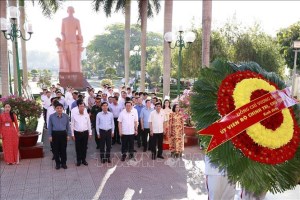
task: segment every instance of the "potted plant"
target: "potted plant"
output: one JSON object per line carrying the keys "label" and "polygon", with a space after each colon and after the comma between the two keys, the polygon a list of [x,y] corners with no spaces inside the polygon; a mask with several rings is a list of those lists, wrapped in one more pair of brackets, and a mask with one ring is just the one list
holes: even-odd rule
{"label": "potted plant", "polygon": [[41,105],[37,101],[29,99],[23,98],[25,97],[8,96],[0,99],[0,103],[3,105],[8,103],[11,107],[11,109],[16,115],[18,119],[19,125],[20,135],[19,146],[22,147],[27,147],[36,145],[38,137],[40,133],[36,131],[36,128],[38,123],[38,119],[41,115],[42,113],[42,109]]}
{"label": "potted plant", "polygon": [[173,99],[173,103],[178,103],[183,114],[184,122],[185,143],[186,146],[197,145],[198,143],[198,138],[196,135],[197,132],[191,117],[190,98],[191,98],[192,92],[190,89],[186,89],[182,92],[184,93],[178,97],[174,100]]}

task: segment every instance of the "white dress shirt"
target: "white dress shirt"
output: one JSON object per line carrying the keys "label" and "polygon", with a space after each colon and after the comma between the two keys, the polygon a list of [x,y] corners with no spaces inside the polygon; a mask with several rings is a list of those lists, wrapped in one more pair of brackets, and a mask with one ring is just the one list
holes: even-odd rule
{"label": "white dress shirt", "polygon": [[[47,97],[48,99],[47,95],[43,94],[42,93],[41,98],[42,104],[45,109],[47,109],[47,107],[44,107],[44,103],[46,100]],[[50,97],[50,99],[51,99],[51,98]]]}
{"label": "white dress shirt", "polygon": [[149,119],[149,124],[151,121],[152,125],[150,128],[151,129],[153,133],[162,133],[164,132],[163,123],[167,121],[166,117],[165,112],[161,109],[159,113],[155,110],[151,112]]}
{"label": "white dress shirt", "polygon": [[114,133],[114,129],[115,127],[114,122],[114,118],[112,113],[110,112],[106,112],[105,114],[102,110],[102,112],[99,112],[96,117],[96,127],[97,135],[101,134],[99,133],[99,129],[106,130],[106,131],[111,129],[112,131],[112,133]]}
{"label": "white dress shirt", "polygon": [[74,136],[74,131],[83,132],[88,130],[90,136],[91,135],[92,135],[91,125],[90,118],[88,114],[84,112],[85,113],[81,114],[79,112],[71,115],[71,124],[72,136]]}
{"label": "white dress shirt", "polygon": [[48,98],[47,95],[46,97],[42,99],[42,104],[44,109],[48,109],[51,105],[51,97]]}
{"label": "white dress shirt", "polygon": [[138,122],[138,115],[136,109],[132,108],[133,109],[129,112],[125,109],[121,112],[119,116],[118,121],[122,123],[122,134],[125,135],[133,135],[134,133],[135,128],[134,126],[135,122]]}
{"label": "white dress shirt", "polygon": [[[71,116],[75,114],[79,114],[79,110],[77,105],[76,107],[74,107],[71,111]],[[86,107],[84,110],[84,114],[88,114],[87,111]]]}

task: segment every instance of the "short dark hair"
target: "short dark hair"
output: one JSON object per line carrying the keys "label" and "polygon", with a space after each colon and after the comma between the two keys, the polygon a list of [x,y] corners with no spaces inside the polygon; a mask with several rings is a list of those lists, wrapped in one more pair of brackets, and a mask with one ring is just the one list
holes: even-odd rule
{"label": "short dark hair", "polygon": [[113,98],[118,101],[119,97],[118,99],[118,96],[114,96]]}
{"label": "short dark hair", "polygon": [[127,87],[126,90],[131,90],[131,87]]}
{"label": "short dark hair", "polygon": [[148,93],[146,92],[143,93],[144,97],[146,94],[148,97]]}
{"label": "short dark hair", "polygon": [[57,99],[57,97],[53,97],[50,99],[50,103],[51,102]]}
{"label": "short dark hair", "polygon": [[139,92],[139,94],[138,92],[139,96],[144,95],[144,92]]}
{"label": "short dark hair", "polygon": [[55,108],[60,106],[61,107],[63,108],[63,105],[62,104],[58,102],[57,104],[54,104]]}
{"label": "short dark hair", "polygon": [[82,99],[79,99],[76,101],[77,105],[78,106],[84,103]]}
{"label": "short dark hair", "polygon": [[130,101],[125,101],[125,107],[126,105],[126,104],[130,103],[132,106],[132,102]]}
{"label": "short dark hair", "polygon": [[147,99],[145,102],[145,103],[150,102],[150,99]]}
{"label": "short dark hair", "polygon": [[101,105],[101,107],[106,104],[108,107],[108,103],[106,102],[102,102]]}
{"label": "short dark hair", "polygon": [[160,102],[156,102],[155,105],[155,106],[160,105],[161,107],[161,103]]}

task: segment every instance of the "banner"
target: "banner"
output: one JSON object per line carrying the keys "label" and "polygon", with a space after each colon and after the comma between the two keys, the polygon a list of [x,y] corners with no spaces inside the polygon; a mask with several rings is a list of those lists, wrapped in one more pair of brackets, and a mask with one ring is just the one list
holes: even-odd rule
{"label": "banner", "polygon": [[201,135],[212,135],[210,143],[207,149],[207,153],[208,152],[236,136],[245,130],[249,127],[279,112],[283,109],[287,108],[299,103],[297,100],[291,97],[291,92],[289,88],[268,93],[233,111],[222,118],[205,129],[200,130],[199,133]]}

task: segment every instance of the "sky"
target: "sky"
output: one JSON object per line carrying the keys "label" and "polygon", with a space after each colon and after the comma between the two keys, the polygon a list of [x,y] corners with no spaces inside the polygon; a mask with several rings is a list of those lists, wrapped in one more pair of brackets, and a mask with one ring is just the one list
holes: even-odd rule
{"label": "sky", "polygon": [[[119,22],[124,23],[124,15],[121,13],[113,13],[110,18],[106,18],[103,12],[97,13],[92,10],[92,1],[68,1],[63,3],[63,7],[50,19],[43,16],[37,2],[33,8],[31,2],[26,2],[27,16],[27,20],[33,22],[34,33],[31,40],[27,42],[27,49],[43,51],[51,53],[57,53],[57,48],[55,42],[55,37],[60,37],[61,22],[62,18],[67,17],[67,6],[73,6],[75,10],[74,16],[80,20],[82,33],[84,40],[84,47],[96,36],[104,32],[107,25]],[[264,31],[274,37],[280,28],[284,28],[300,20],[300,1],[228,1],[220,0],[218,1],[213,1],[212,20],[212,30],[222,26],[231,18],[235,15],[238,22],[245,26],[250,26],[259,21]],[[185,1],[174,0],[173,7],[173,31],[176,31],[180,25],[187,30],[190,28],[193,20],[196,27],[201,27],[202,9],[202,1]],[[163,34],[164,3],[162,0],[160,13],[153,18],[148,20],[148,30]],[[134,1],[132,5],[131,23],[136,23],[138,14],[137,11],[137,3]]]}

